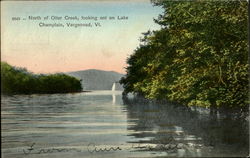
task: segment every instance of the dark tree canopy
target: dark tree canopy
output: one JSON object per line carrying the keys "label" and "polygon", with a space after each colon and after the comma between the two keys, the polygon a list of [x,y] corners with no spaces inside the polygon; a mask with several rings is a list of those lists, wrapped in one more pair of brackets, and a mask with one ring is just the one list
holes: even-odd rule
{"label": "dark tree canopy", "polygon": [[10,65],[5,62],[1,62],[1,93],[6,94],[22,94],[43,93],[61,93],[74,92],[78,92],[82,90],[81,84],[79,80],[75,78],[64,74],[59,74],[61,73],[56,74],[44,75],[45,74],[36,75],[27,71],[25,68],[20,68],[14,67]]}

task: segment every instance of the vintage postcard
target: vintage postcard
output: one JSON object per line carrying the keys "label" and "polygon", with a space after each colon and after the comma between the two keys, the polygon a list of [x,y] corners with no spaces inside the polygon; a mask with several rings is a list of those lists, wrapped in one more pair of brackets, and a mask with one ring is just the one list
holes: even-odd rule
{"label": "vintage postcard", "polygon": [[23,1],[1,1],[1,157],[6,158],[63,158],[104,157],[108,158],[149,157],[249,157],[249,151],[249,17],[249,1],[237,0],[231,1],[209,0],[204,1],[200,0],[183,1],[169,0],[99,0],[47,1]]}

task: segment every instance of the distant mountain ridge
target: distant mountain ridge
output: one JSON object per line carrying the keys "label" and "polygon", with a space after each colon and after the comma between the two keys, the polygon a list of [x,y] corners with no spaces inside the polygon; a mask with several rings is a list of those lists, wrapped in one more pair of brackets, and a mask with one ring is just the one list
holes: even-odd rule
{"label": "distant mountain ridge", "polygon": [[71,76],[75,77],[82,80],[81,82],[82,84],[83,90],[111,90],[112,88],[113,83],[116,82],[116,90],[123,90],[122,86],[118,83],[119,81],[124,75],[113,71],[108,71],[93,69],[90,69],[86,70],[69,72],[65,73]]}

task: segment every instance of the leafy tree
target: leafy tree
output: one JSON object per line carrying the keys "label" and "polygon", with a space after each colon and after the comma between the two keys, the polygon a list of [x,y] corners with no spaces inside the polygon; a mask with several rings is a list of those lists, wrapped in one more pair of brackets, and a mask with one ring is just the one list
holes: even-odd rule
{"label": "leafy tree", "polygon": [[79,80],[73,77],[63,74],[57,74],[43,75],[45,74],[36,75],[29,72],[26,69],[22,68],[18,68],[11,66],[5,62],[1,62],[1,92],[5,94],[21,94],[42,93],[61,93],[74,92],[78,92],[82,90],[81,84]]}
{"label": "leafy tree", "polygon": [[218,108],[225,110],[248,110],[248,96],[249,84],[248,73],[249,65],[248,61],[247,32],[247,1],[201,1],[197,0],[191,1],[166,1],[152,0],[153,4],[162,7],[165,11],[154,21],[161,26],[161,30],[145,33],[140,45],[130,57],[127,61],[128,65],[127,70],[127,75],[120,81],[124,85],[125,93],[133,92],[144,96],[151,99],[165,99],[191,106],[203,106],[210,107],[212,112],[216,112]]}

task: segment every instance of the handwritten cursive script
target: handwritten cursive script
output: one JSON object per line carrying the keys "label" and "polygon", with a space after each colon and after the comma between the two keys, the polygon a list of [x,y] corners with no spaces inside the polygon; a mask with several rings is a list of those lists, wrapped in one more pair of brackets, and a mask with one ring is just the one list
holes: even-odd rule
{"label": "handwritten cursive script", "polygon": [[119,146],[115,147],[111,147],[107,148],[108,147],[102,148],[98,147],[93,143],[89,143],[87,148],[88,152],[92,153],[97,152],[106,152],[113,151],[122,150]]}
{"label": "handwritten cursive script", "polygon": [[171,151],[183,148],[184,146],[185,145],[181,143],[177,144],[159,144],[153,145],[147,144],[143,144],[137,143],[139,144],[133,144],[129,147],[126,148],[121,146],[116,146],[106,147],[99,146],[94,143],[89,143],[87,146],[87,150],[84,150],[84,148],[35,148],[36,143],[32,143],[27,149],[23,149],[23,153],[26,155],[31,154],[41,154],[59,152],[83,152],[87,151],[92,154],[94,153],[107,152],[113,152],[123,150],[127,150],[138,149],[152,151]]}
{"label": "handwritten cursive script", "polygon": [[62,152],[68,152],[73,151],[78,152],[82,152],[82,150],[74,148],[54,148],[44,149],[44,148],[37,150],[34,148],[35,144],[34,142],[30,147],[26,150],[23,149],[23,153],[26,155],[31,154],[38,154],[47,153]]}

